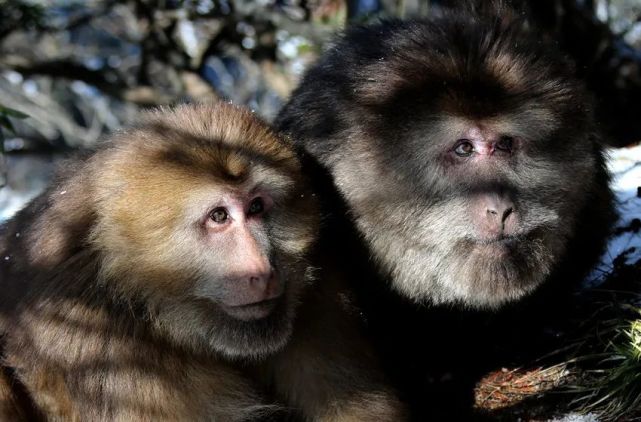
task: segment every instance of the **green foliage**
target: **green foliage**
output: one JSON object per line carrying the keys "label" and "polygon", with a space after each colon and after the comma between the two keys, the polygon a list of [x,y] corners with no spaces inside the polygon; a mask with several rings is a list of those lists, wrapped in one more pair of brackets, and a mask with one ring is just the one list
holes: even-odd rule
{"label": "green foliage", "polygon": [[637,318],[608,321],[612,335],[605,345],[605,350],[601,353],[583,358],[594,362],[586,372],[580,385],[573,387],[578,394],[577,402],[582,411],[596,413],[601,421],[610,421],[629,420],[641,416],[641,309],[634,308]]}

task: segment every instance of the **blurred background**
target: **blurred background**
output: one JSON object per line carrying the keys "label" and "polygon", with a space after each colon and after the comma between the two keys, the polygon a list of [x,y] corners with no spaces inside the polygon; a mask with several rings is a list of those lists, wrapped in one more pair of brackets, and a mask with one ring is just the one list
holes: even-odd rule
{"label": "blurred background", "polygon": [[[0,221],[11,215],[47,183],[53,160],[79,147],[92,145],[103,135],[135,120],[138,113],[145,108],[184,101],[221,98],[248,106],[268,120],[274,117],[305,69],[324,49],[333,35],[347,25],[374,21],[381,18],[426,16],[437,11],[443,0],[195,0],[0,0],[0,155]],[[563,50],[576,61],[578,74],[585,79],[599,102],[599,118],[613,146],[631,145],[641,140],[641,0],[520,0],[528,4],[534,22],[541,28],[542,36],[557,41]]]}

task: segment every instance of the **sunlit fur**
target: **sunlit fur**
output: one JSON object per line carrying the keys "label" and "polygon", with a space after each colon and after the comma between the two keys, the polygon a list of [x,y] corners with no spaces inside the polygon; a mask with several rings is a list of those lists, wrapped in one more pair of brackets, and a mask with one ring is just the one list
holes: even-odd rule
{"label": "sunlit fur", "polygon": [[[183,344],[198,348],[207,347],[230,356],[258,356],[280,349],[289,336],[296,302],[306,277],[305,253],[313,241],[316,213],[308,191],[301,182],[299,165],[291,150],[246,111],[226,106],[213,109],[180,108],[170,113],[159,111],[146,117],[140,129],[128,130],[113,141],[116,146],[99,153],[94,158],[100,165],[95,172],[98,217],[91,234],[91,242],[102,254],[101,276],[108,284],[110,279],[116,280],[114,288],[122,291],[126,297],[143,296],[157,326]],[[202,283],[213,284],[214,291],[224,289],[220,274],[225,265],[200,239],[199,225],[216,196],[235,189],[251,190],[256,185],[268,190],[276,202],[265,221],[268,237],[265,245],[286,286],[285,303],[266,319],[248,322],[229,317],[212,303],[199,297],[195,292]],[[120,279],[125,272],[128,278]]]}
{"label": "sunlit fur", "polygon": [[[48,420],[222,420],[244,420],[293,411],[308,420],[322,420],[328,415],[368,415],[367,401],[380,396],[389,420],[397,420],[403,408],[380,380],[374,363],[363,365],[360,357],[368,352],[348,314],[331,303],[339,300],[334,287],[310,284],[309,251],[317,231],[318,215],[314,198],[301,177],[300,165],[291,147],[248,111],[223,103],[210,105],[185,105],[144,114],[136,126],[114,135],[92,152],[65,163],[49,189],[1,228],[0,253],[0,331],[2,335],[2,370],[11,375],[9,381],[31,401],[27,412],[41,414]],[[259,242],[285,284],[285,292],[276,309],[264,319],[241,321],[223,312],[210,292],[223,291],[224,249],[212,251],[202,239],[203,222],[217,196],[259,185],[275,202],[263,219]],[[317,360],[320,372],[300,371],[298,363]],[[13,392],[0,389],[2,403],[16,403]],[[300,392],[294,398],[292,392],[307,384],[318,384],[318,390]],[[330,288],[325,306],[313,297]],[[19,412],[5,404],[0,419]],[[350,329],[333,328],[325,312],[334,320]],[[338,332],[336,342],[324,340]],[[295,324],[300,335],[292,334]]]}
{"label": "sunlit fur", "polygon": [[[523,297],[563,268],[572,268],[578,279],[586,272],[602,248],[612,215],[612,198],[592,110],[592,102],[563,56],[506,8],[479,12],[463,8],[418,21],[391,21],[348,29],[307,73],[277,120],[277,124],[329,173],[368,249],[395,289],[418,302],[456,303],[479,308],[494,308]],[[506,254],[491,254],[492,250],[474,245],[475,228],[469,215],[474,195],[495,191],[509,192],[520,215],[520,234]],[[480,170],[449,162],[446,153],[463,130],[479,124],[524,141],[517,152],[503,163]],[[569,252],[581,257],[578,262],[568,259]],[[568,250],[570,246],[584,250],[583,254]]]}

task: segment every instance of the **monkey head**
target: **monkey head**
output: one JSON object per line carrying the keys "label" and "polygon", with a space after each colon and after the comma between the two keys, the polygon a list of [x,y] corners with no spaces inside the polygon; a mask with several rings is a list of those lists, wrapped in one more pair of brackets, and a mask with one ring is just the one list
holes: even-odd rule
{"label": "monkey head", "polygon": [[316,213],[312,197],[302,180],[299,164],[290,146],[249,112],[220,102],[216,105],[184,106],[148,113],[139,125],[118,135],[92,157],[94,189],[98,198],[96,222],[90,241],[102,254],[101,278],[124,298],[135,298],[148,307],[153,321],[174,340],[191,347],[213,351],[231,357],[253,357],[272,352],[283,346],[289,336],[298,296],[309,275],[305,255],[314,239]]}
{"label": "monkey head", "polygon": [[373,257],[381,264],[396,289],[412,299],[434,303],[461,303],[469,307],[494,308],[523,297],[549,278],[562,262],[580,221],[595,201],[601,201],[608,210],[610,197],[601,149],[594,127],[590,98],[573,75],[572,66],[552,47],[540,41],[520,21],[458,11],[424,21],[394,21],[349,29],[307,74],[278,119],[278,125],[329,171]]}

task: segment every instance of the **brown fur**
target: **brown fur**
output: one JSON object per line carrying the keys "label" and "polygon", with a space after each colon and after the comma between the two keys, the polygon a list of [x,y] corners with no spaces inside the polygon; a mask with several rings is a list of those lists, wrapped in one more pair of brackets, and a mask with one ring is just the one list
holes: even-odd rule
{"label": "brown fur", "polygon": [[[42,414],[44,419],[54,421],[244,420],[293,414],[305,420],[402,420],[403,407],[385,386],[343,300],[341,283],[334,277],[310,285],[307,259],[317,231],[317,213],[313,197],[303,182],[298,161],[290,146],[248,112],[223,103],[214,105],[184,106],[148,114],[138,126],[118,134],[87,157],[68,162],[49,189],[0,229],[0,282],[3,292],[0,302],[0,328],[4,338],[4,378],[0,379],[0,420],[13,420],[24,414]],[[270,249],[287,280],[285,309],[262,325],[229,320],[215,304],[191,295],[198,283],[217,283],[209,268],[216,254],[197,244],[200,227],[194,216],[204,211],[201,203],[218,194],[246,189],[257,184],[270,188],[275,203],[266,220]],[[15,400],[18,386],[29,403],[26,407]]]}

